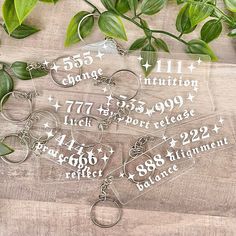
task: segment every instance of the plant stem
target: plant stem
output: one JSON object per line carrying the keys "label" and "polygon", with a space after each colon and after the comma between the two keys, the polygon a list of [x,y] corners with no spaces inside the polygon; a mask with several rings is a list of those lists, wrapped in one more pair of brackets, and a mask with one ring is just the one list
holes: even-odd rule
{"label": "plant stem", "polygon": [[84,0],[85,2],[93,8],[95,9],[93,10],[96,10],[100,15],[101,13],[97,7],[93,4],[87,0]]}
{"label": "plant stem", "polygon": [[166,31],[160,30],[150,30],[154,33],[158,33],[167,35],[181,42],[186,45],[188,45],[188,41],[187,43],[186,41],[171,33]]}
{"label": "plant stem", "polygon": [[[0,60],[0,65],[2,65],[10,68],[11,66],[11,64],[1,61]],[[3,69],[4,69],[4,68],[3,67]]]}
{"label": "plant stem", "polygon": [[173,34],[163,30],[155,30],[149,29],[143,26],[134,20],[123,14],[120,14],[120,16],[129,21],[133,23],[139,27],[140,28],[144,30],[148,30],[152,32],[153,33],[158,33],[167,35],[179,41],[180,42],[181,42],[186,45],[189,45],[187,44],[189,43],[184,40]]}
{"label": "plant stem", "polygon": [[[116,14],[117,14],[123,18],[131,22],[143,30],[145,30],[149,31],[153,33],[158,33],[167,35],[173,38],[186,45],[188,45],[188,43],[184,40],[173,34],[163,30],[153,30],[145,27],[140,24],[136,21],[135,22],[135,18],[140,16],[142,13],[137,14],[136,17],[132,18],[129,17],[117,11],[116,10]],[[83,0],[91,6],[97,11],[98,11],[100,15],[101,13],[97,8],[96,6],[95,6],[87,0]]]}
{"label": "plant stem", "polygon": [[178,37],[179,39],[183,36],[183,32],[182,31]]}
{"label": "plant stem", "polygon": [[142,14],[142,12],[140,12],[140,13],[135,15],[132,19],[140,18],[140,17]]}

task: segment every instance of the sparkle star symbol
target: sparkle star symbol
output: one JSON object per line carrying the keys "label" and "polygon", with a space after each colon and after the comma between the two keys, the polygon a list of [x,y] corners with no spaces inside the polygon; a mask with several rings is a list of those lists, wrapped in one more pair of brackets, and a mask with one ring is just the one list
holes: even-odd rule
{"label": "sparkle star symbol", "polygon": [[219,123],[221,123],[223,126],[224,119],[221,117],[220,116]]}
{"label": "sparkle star symbol", "polygon": [[102,89],[105,94],[107,92],[107,88],[105,87]]}
{"label": "sparkle star symbol", "polygon": [[50,62],[49,63],[46,59],[42,64],[46,66],[44,67],[49,67],[47,66],[51,63]]}
{"label": "sparkle star symbol", "polygon": [[114,152],[113,148],[111,147],[109,151],[109,153],[113,154]]}
{"label": "sparkle star symbol", "polygon": [[97,149],[98,153],[101,153],[102,152],[102,148],[98,148],[100,149]]}
{"label": "sparkle star symbol", "polygon": [[137,60],[142,61],[143,59],[140,55],[137,59]]}
{"label": "sparkle star symbol", "polygon": [[51,102],[53,101],[53,97],[51,95],[48,97],[48,101]]}
{"label": "sparkle star symbol", "polygon": [[147,60],[146,64],[142,65],[144,68],[145,66],[146,72],[150,66],[151,68],[151,66],[148,62]]}
{"label": "sparkle star symbol", "polygon": [[121,171],[119,176],[120,178],[124,178],[125,174],[122,172]]}
{"label": "sparkle star symbol", "polygon": [[220,128],[215,125],[213,129],[212,130],[216,132],[217,133],[218,133]]}
{"label": "sparkle star symbol", "polygon": [[202,61],[199,56],[199,59],[197,61],[198,65],[200,65]]}
{"label": "sparkle star symbol", "polygon": [[164,135],[163,134],[162,138],[165,142],[167,139],[168,138]]}
{"label": "sparkle star symbol", "polygon": [[54,62],[53,65],[51,68],[51,70],[55,70],[57,72],[60,67],[61,66],[57,66]]}
{"label": "sparkle star symbol", "polygon": [[48,139],[51,139],[49,138],[54,137],[52,130],[50,132],[46,132],[46,133],[48,137]]}
{"label": "sparkle star symbol", "polygon": [[109,101],[113,100],[113,96],[112,98],[111,94],[108,96],[105,97],[109,100],[107,101]]}
{"label": "sparkle star symbol", "polygon": [[130,179],[134,181],[134,178],[135,174],[132,174],[128,173],[128,180],[130,180]]}
{"label": "sparkle star symbol", "polygon": [[59,104],[57,100],[56,104],[55,104],[51,106],[55,107],[55,110],[58,111],[58,109],[62,106],[60,105]]}
{"label": "sparkle star symbol", "polygon": [[94,57],[98,57],[101,61],[102,59],[102,57],[106,54],[104,54],[99,51],[98,50],[98,54]]}
{"label": "sparkle star symbol", "polygon": [[147,109],[146,113],[145,114],[149,116],[150,118],[155,111],[154,110],[154,108],[150,109]]}
{"label": "sparkle star symbol", "polygon": [[107,154],[104,154],[104,155],[101,159],[106,163],[109,159],[110,158],[105,155]]}
{"label": "sparkle star symbol", "polygon": [[99,108],[100,109],[96,109],[99,111],[100,115],[101,115],[104,110],[102,103]]}
{"label": "sparkle star symbol", "polygon": [[193,63],[190,63],[192,64],[188,67],[191,73],[193,72],[193,71],[196,67],[193,66]]}
{"label": "sparkle star symbol", "polygon": [[170,152],[168,149],[167,152],[166,157],[172,158],[171,157],[173,152]]}
{"label": "sparkle star symbol", "polygon": [[47,123],[45,123],[44,126],[45,129],[49,128],[49,124]]}
{"label": "sparkle star symbol", "polygon": [[170,143],[170,147],[174,148],[177,141],[172,138],[172,139]]}
{"label": "sparkle star symbol", "polygon": [[187,99],[191,101],[192,103],[193,101],[194,96],[190,93],[189,92],[188,97]]}

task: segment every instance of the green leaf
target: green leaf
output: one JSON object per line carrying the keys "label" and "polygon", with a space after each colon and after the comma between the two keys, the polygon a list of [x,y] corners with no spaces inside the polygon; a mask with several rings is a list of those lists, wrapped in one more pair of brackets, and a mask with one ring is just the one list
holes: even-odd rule
{"label": "green leaf", "polygon": [[[141,56],[142,60],[140,62],[145,75],[146,76],[148,76],[151,72],[156,66],[157,60],[157,53],[155,48],[150,44],[149,44],[142,48],[141,52]],[[148,67],[145,67],[146,66]]]}
{"label": "green leaf", "polygon": [[207,43],[208,43],[217,38],[218,38],[222,31],[222,23],[217,19],[214,19],[210,20],[204,24],[201,30],[201,39]]}
{"label": "green leaf", "polygon": [[8,155],[14,152],[14,150],[13,149],[9,147],[5,144],[1,142],[0,143],[0,156],[3,156]]}
{"label": "green leaf", "polygon": [[16,11],[20,24],[23,22],[33,9],[36,5],[38,1],[39,0],[14,0],[15,7]]}
{"label": "green leaf", "polygon": [[166,2],[165,0],[143,0],[141,6],[141,11],[143,14],[150,15],[156,14],[158,12],[163,8]]}
{"label": "green leaf", "polygon": [[198,39],[194,39],[194,40],[189,41],[188,44],[187,52],[194,54],[201,54],[208,55],[210,56],[212,61],[217,61],[217,59],[218,59],[214,53],[211,49],[206,42],[203,41]]}
{"label": "green leaf", "polygon": [[127,41],[127,37],[125,29],[123,24],[121,20],[118,16],[111,12],[106,11],[101,14],[99,18],[98,23],[100,30],[107,36],[114,38],[125,40]]}
{"label": "green leaf", "polygon": [[[22,39],[27,37],[33,34],[38,32],[39,30],[31,26],[25,24],[21,24],[23,25],[18,26],[11,34],[10,36],[17,39]],[[4,26],[3,26],[6,32],[8,33],[7,29],[4,23]]]}
{"label": "green leaf", "polygon": [[59,0],[39,0],[42,2],[48,3],[52,3],[56,4]]}
{"label": "green leaf", "polygon": [[143,47],[143,45],[144,47],[147,41],[147,38],[145,37],[141,37],[143,38],[140,38],[134,41],[132,45],[130,46],[129,50],[137,50]]}
{"label": "green leaf", "polygon": [[37,78],[45,76],[48,74],[48,71],[46,71],[42,69],[35,69],[31,70],[31,76],[30,73],[27,69],[28,64],[26,62],[16,61],[18,62],[14,62],[11,66],[11,68],[13,72],[18,79],[25,80],[30,80],[32,74],[32,78]]}
{"label": "green leaf", "polygon": [[[90,14],[92,14],[86,11],[82,11],[78,13],[71,19],[71,20],[68,26],[67,31],[65,42],[65,46],[67,47],[73,44],[77,43],[81,40],[78,35],[78,27],[79,23],[86,15]],[[92,31],[92,29],[94,25],[94,17],[92,16],[90,16],[83,20],[80,26],[80,33],[82,38],[84,38],[88,36]]]}
{"label": "green leaf", "polygon": [[107,10],[110,11],[116,12],[117,11],[115,7],[116,5],[116,0],[101,0],[102,3]]}
{"label": "green leaf", "polygon": [[236,0],[224,0],[224,2],[228,10],[232,12],[236,12]]}
{"label": "green leaf", "polygon": [[14,0],[5,0],[2,7],[2,13],[5,24],[10,35],[20,24],[20,23],[17,16],[14,3]]}
{"label": "green leaf", "polygon": [[1,71],[0,69],[0,100],[8,93],[12,91],[14,86],[14,85],[13,81],[11,77],[7,72],[2,69]]}
{"label": "green leaf", "polygon": [[117,11],[123,14],[124,13],[128,12],[130,9],[129,5],[127,0],[117,0],[116,3],[115,7]]}
{"label": "green leaf", "polygon": [[196,2],[192,2],[190,5],[189,10],[189,16],[192,28],[193,27],[195,26],[204,20],[212,14],[214,10],[213,6],[205,4],[204,2],[199,2],[200,1]]}
{"label": "green leaf", "polygon": [[177,0],[177,5],[179,5],[185,2],[185,0]]}
{"label": "green leaf", "polygon": [[232,30],[230,30],[232,31],[228,33],[228,36],[232,37],[236,37],[236,28]]}
{"label": "green leaf", "polygon": [[128,0],[128,3],[131,10],[134,14],[135,16],[136,12],[138,5],[138,0]]}
{"label": "green leaf", "polygon": [[155,38],[154,41],[155,44],[157,48],[159,48],[166,52],[169,52],[169,49],[167,45],[163,40],[159,38]]}
{"label": "green leaf", "polygon": [[176,28],[180,33],[185,34],[191,33],[191,32],[195,30],[196,26],[192,27],[191,24],[189,14],[188,15],[189,9],[189,4],[185,4],[182,8],[178,14],[176,21]]}

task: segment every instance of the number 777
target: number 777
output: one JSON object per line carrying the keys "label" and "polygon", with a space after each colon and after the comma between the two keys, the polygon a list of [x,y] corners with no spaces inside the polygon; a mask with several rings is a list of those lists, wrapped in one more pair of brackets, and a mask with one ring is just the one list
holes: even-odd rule
{"label": "number 777", "polygon": [[82,108],[85,107],[86,111],[86,115],[87,114],[89,115],[91,112],[92,106],[93,108],[93,103],[80,101],[67,100],[66,103],[68,105],[67,108],[67,113],[71,113],[73,111],[74,107],[76,107],[76,111],[78,115],[79,114],[82,112]]}

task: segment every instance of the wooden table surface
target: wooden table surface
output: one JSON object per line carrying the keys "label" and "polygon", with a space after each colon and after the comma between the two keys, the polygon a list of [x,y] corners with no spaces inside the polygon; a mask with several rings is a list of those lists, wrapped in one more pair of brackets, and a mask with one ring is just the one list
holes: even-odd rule
{"label": "wooden table surface", "polygon": [[[92,224],[89,217],[90,206],[96,195],[98,186],[96,181],[85,181],[66,183],[41,183],[33,181],[38,172],[34,159],[15,169],[0,163],[0,236],[100,236],[104,235],[165,236],[183,235],[188,236],[232,236],[236,235],[236,146],[209,156],[207,155],[200,159],[193,170],[175,181],[154,189],[147,194],[125,206],[122,219],[115,227],[108,229],[100,229]],[[5,33],[1,31],[0,61],[12,62],[18,60],[30,61],[38,57],[43,58],[48,54],[48,50],[53,50],[57,55],[61,55],[78,50],[78,44],[69,49],[64,48],[63,43],[67,26],[71,18],[77,11],[90,9],[83,1],[71,0],[60,0],[55,6],[39,3],[27,21],[41,28],[41,32],[24,40],[15,40],[8,37]],[[216,111],[233,113],[234,129],[236,125],[236,65],[236,42],[223,36],[211,44],[221,61],[211,65],[209,84],[216,107]],[[151,25],[161,28],[167,28],[176,34],[174,17],[177,10],[176,4],[170,2],[167,10],[163,11],[157,19],[151,18]],[[135,39],[140,32],[131,25],[127,24],[129,40]],[[182,52],[182,46],[175,41],[167,39],[170,44],[170,48],[175,52]],[[4,122],[0,124],[1,135],[15,129],[8,127]],[[26,82],[17,81],[16,87],[28,86]],[[93,40],[101,40],[99,33],[95,33]],[[4,0],[0,0],[1,6]],[[123,43],[124,47],[129,44]],[[196,38],[198,33],[194,33]]]}

